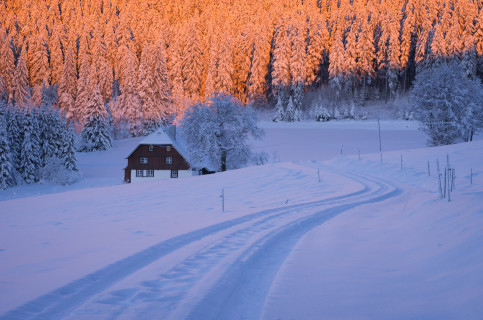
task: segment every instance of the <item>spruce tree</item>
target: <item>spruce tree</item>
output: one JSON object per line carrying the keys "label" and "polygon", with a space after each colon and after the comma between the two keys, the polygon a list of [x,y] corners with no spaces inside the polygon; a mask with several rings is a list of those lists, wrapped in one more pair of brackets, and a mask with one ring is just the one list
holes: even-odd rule
{"label": "spruce tree", "polygon": [[274,118],[273,119],[274,122],[278,122],[285,121],[285,112],[281,97],[280,94],[277,98],[277,103],[275,107],[276,113]]}
{"label": "spruce tree", "polygon": [[21,147],[20,160],[20,173],[25,183],[30,184],[36,182],[38,178],[38,171],[41,161],[39,151],[40,148],[39,143],[38,134],[36,130],[35,119],[34,115],[30,112],[27,112],[23,118],[23,139]]}
{"label": "spruce tree", "polygon": [[230,42],[226,36],[222,41],[220,50],[219,54],[218,69],[215,84],[215,91],[219,93],[233,94],[234,90],[234,85],[233,81],[234,73],[234,62]]}
{"label": "spruce tree", "polygon": [[12,175],[13,168],[10,150],[9,139],[7,134],[6,125],[5,121],[3,119],[1,114],[0,117],[0,189],[5,190],[9,186],[13,185],[13,173]]}
{"label": "spruce tree", "polygon": [[475,38],[476,48],[479,57],[483,56],[483,10],[480,10],[476,26],[476,30],[474,36]]}
{"label": "spruce tree", "polygon": [[111,129],[108,120],[108,114],[105,106],[98,86],[95,86],[94,90],[90,93],[91,97],[86,108],[86,118],[84,121],[84,127],[81,133],[85,145],[83,151],[109,150],[112,146]]}
{"label": "spruce tree", "polygon": [[17,106],[22,109],[27,107],[30,97],[30,92],[28,84],[28,73],[25,59],[26,55],[26,50],[25,46],[24,46],[20,55],[18,59],[17,64],[14,75],[14,99]]}
{"label": "spruce tree", "polygon": [[29,49],[28,56],[30,80],[30,85],[34,87],[35,86],[41,87],[43,83],[50,84],[51,73],[49,63],[49,59],[47,49],[47,44],[45,43],[45,39],[40,38],[40,36],[34,36],[29,43]]}
{"label": "spruce tree", "polygon": [[50,36],[49,47],[50,55],[51,77],[51,84],[58,85],[62,76],[63,70],[63,56],[61,44],[59,37],[54,33]]}
{"label": "spruce tree", "polygon": [[323,54],[328,51],[329,33],[327,29],[320,20],[312,21],[311,19],[311,25],[309,31],[309,39],[307,49],[306,74],[307,85],[310,85],[321,80],[319,74],[320,67],[323,61]]}
{"label": "spruce tree", "polygon": [[342,36],[341,31],[337,29],[335,35],[334,39],[334,43],[331,50],[329,60],[330,58],[329,73],[330,78],[329,82],[330,86],[336,90],[336,102],[338,101],[342,87],[343,73],[344,63],[345,65],[344,56],[344,46],[342,40]]}
{"label": "spruce tree", "polygon": [[[357,45],[357,65],[358,75],[361,79],[362,82],[361,101],[363,105],[367,95],[366,84],[370,83],[372,78],[374,75],[374,62],[376,57],[375,52],[373,36],[374,32],[366,14],[363,14]],[[399,54],[400,56],[399,40],[390,48],[394,49],[395,54],[397,59],[398,69],[399,71]],[[397,35],[399,35],[399,29],[397,29]]]}
{"label": "spruce tree", "polygon": [[199,100],[201,91],[203,68],[203,53],[200,38],[194,19],[188,24],[187,39],[184,49],[182,67],[182,73],[184,80],[183,86],[185,92],[190,99],[194,101]]}
{"label": "spruce tree", "polygon": [[305,63],[306,58],[305,49],[305,28],[301,22],[299,26],[295,31],[292,43],[290,65],[290,69],[292,81],[291,88],[294,106],[296,110],[301,111],[304,94],[304,86],[306,75]]}
{"label": "spruce tree", "polygon": [[[158,106],[158,114],[161,116],[155,121],[167,121],[176,112],[172,103],[171,91],[171,87],[167,69],[166,54],[164,41],[158,40],[152,52],[152,57],[151,59],[153,67],[153,74],[155,90],[155,95]],[[155,124],[159,126],[159,123]]]}
{"label": "spruce tree", "polygon": [[276,95],[281,95],[282,101],[280,101],[284,104],[286,103],[285,92],[290,84],[290,65],[289,67],[290,51],[291,46],[287,26],[282,22],[278,25],[273,56],[272,86],[273,90],[278,94]]}
{"label": "spruce tree", "polygon": [[89,65],[87,54],[83,54],[81,58],[79,72],[79,77],[77,85],[77,91],[74,110],[74,119],[81,122],[83,125],[83,121],[87,118],[88,113],[87,109],[91,98],[90,94],[92,86],[91,78],[91,74],[90,63]]}
{"label": "spruce tree", "polygon": [[20,159],[21,149],[23,138],[23,132],[22,126],[23,118],[22,114],[17,106],[9,106],[7,109],[6,119],[7,119],[6,125],[7,133],[8,138],[9,136],[10,148],[11,159],[14,169],[18,172],[20,172]]}
{"label": "spruce tree", "polygon": [[7,94],[8,101],[12,102],[14,95],[14,87],[15,79],[14,75],[15,71],[15,62],[11,44],[12,40],[10,34],[4,41],[2,48],[1,46],[0,59],[0,74],[5,82],[5,86]]}
{"label": "spruce tree", "polygon": [[74,133],[72,127],[63,131],[62,138],[62,147],[59,153],[59,156],[63,163],[65,168],[70,171],[78,171],[76,155],[75,154],[75,138]]}
{"label": "spruce tree", "polygon": [[64,61],[62,72],[62,76],[60,80],[58,91],[59,98],[58,107],[66,117],[69,120],[74,120],[75,103],[75,99],[77,90],[77,81],[76,70],[73,53],[71,48],[67,48]]}
{"label": "spruce tree", "polygon": [[156,115],[157,107],[157,103],[155,99],[155,89],[152,69],[151,52],[150,44],[146,43],[143,48],[137,76],[137,90],[142,106],[144,134],[151,132],[151,121],[159,117]]}
{"label": "spruce tree", "polygon": [[266,79],[270,57],[270,44],[267,40],[268,36],[261,32],[257,36],[254,45],[254,49],[252,62],[248,84],[248,96],[249,102],[253,103],[256,105],[260,105],[266,102],[265,95],[267,89],[266,84]]}
{"label": "spruce tree", "polygon": [[172,101],[176,108],[178,114],[182,114],[185,108],[184,97],[185,96],[183,84],[182,71],[182,60],[181,55],[182,50],[181,39],[173,39],[174,43],[170,46],[169,51],[168,69],[168,73],[172,89],[171,92]]}
{"label": "spruce tree", "polygon": [[292,96],[289,97],[289,102],[288,102],[286,111],[285,116],[285,121],[291,122],[298,121],[300,120],[299,115],[295,107]]}
{"label": "spruce tree", "polygon": [[136,86],[137,80],[136,76],[137,60],[134,53],[128,48],[124,46],[124,51],[125,53],[120,72],[121,79],[120,90],[121,94],[118,96],[117,101],[113,105],[112,112],[114,123],[117,128],[121,127],[123,123],[127,123],[129,127],[129,130],[132,136],[138,136],[143,133],[142,114],[142,104]]}

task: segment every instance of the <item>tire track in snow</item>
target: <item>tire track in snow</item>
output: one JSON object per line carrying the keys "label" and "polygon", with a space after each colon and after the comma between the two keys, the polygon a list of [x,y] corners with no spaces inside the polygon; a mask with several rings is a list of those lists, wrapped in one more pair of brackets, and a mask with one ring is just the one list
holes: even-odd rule
{"label": "tire track in snow", "polygon": [[[352,196],[348,195],[334,201],[319,201],[308,204],[300,204],[275,215],[265,217],[235,230],[216,241],[214,245],[209,245],[201,249],[171,269],[158,276],[142,282],[140,286],[113,291],[93,301],[87,306],[75,311],[77,315],[73,315],[72,319],[105,319],[108,315],[110,319],[124,318],[129,319],[185,319],[190,309],[185,305],[193,304],[193,297],[198,290],[205,291],[213,285],[210,281],[210,273],[223,272],[227,265],[235,262],[249,248],[257,247],[261,238],[265,237],[269,238],[288,225],[297,224],[319,211],[321,205],[338,205],[351,202],[377,194],[381,192],[380,183],[375,190],[369,189],[369,183],[365,182],[367,193]],[[196,315],[194,319],[204,319],[205,315]]]}
{"label": "tire track in snow", "polygon": [[379,190],[371,195],[366,199],[359,199],[320,211],[308,217],[303,218],[281,227],[254,244],[231,265],[200,302],[196,304],[189,314],[183,318],[192,319],[260,319],[267,294],[274,279],[283,262],[300,238],[312,229],[349,210],[362,205],[379,202],[400,195],[403,191],[394,185],[380,179],[370,179],[366,177],[363,178],[374,182],[379,185]]}
{"label": "tire track in snow", "polygon": [[[372,191],[368,183],[362,183],[363,187],[361,190],[348,194],[312,202],[291,205],[274,209],[266,210],[217,224],[166,240],[90,274],[29,302],[0,316],[0,320],[13,319],[58,319],[66,316],[79,306],[92,297],[102,292],[132,274],[149,265],[174,251],[210,235],[253,221],[256,226],[257,222],[262,229],[265,222],[298,211],[338,202],[353,198],[362,197]],[[167,275],[167,279],[182,279],[186,274],[173,272]],[[234,243],[226,242],[218,248],[231,248]],[[194,277],[185,277],[186,282],[195,283],[198,279]],[[186,293],[189,287],[180,287],[171,291],[175,292],[181,288],[181,293]],[[145,282],[143,286],[154,288],[156,283]],[[196,263],[188,259],[185,264],[197,267]],[[181,296],[171,295],[172,301],[178,301]],[[131,295],[127,292],[119,292],[118,296]],[[234,235],[235,242],[237,236],[242,236],[243,232],[239,230],[239,233]],[[218,257],[223,258],[225,254],[217,252]],[[210,251],[204,253],[210,254]]]}

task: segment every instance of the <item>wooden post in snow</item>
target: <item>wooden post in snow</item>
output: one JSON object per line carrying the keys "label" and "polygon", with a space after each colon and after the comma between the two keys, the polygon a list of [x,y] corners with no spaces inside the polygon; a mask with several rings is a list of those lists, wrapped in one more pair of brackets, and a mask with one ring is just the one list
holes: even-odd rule
{"label": "wooden post in snow", "polygon": [[382,165],[382,148],[381,137],[380,120],[378,115],[378,127],[379,139],[380,155],[380,161]]}
{"label": "wooden post in snow", "polygon": [[222,202],[222,212],[224,212],[225,206],[225,199],[224,192],[224,188],[222,188],[222,192],[220,198],[221,196]]}

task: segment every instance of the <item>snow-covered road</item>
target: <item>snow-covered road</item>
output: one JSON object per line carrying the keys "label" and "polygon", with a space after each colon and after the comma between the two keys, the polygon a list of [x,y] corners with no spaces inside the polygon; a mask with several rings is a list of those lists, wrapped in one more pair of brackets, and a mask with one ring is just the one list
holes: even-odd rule
{"label": "snow-covered road", "polygon": [[[381,179],[348,172],[337,172],[333,169],[325,168],[356,186],[344,194],[330,197],[326,195],[314,201],[306,201],[257,212],[187,233],[164,241],[100,269],[6,313],[0,319],[169,319],[255,319],[260,317],[268,290],[278,270],[293,247],[302,236],[315,227],[350,209],[367,204],[383,201],[403,193],[395,185]],[[313,163],[315,169],[323,164]],[[308,169],[300,166],[300,171]]]}

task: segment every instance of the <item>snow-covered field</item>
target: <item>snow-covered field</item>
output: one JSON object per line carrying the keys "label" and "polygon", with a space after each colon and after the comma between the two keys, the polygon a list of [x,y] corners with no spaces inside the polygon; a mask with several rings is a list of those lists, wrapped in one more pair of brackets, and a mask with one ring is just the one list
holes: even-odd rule
{"label": "snow-covered field", "polygon": [[[140,139],[117,141],[114,149],[104,152],[78,155],[79,165],[86,178],[79,183],[68,187],[46,185],[23,186],[0,192],[0,319],[481,319],[483,314],[483,137],[471,143],[435,148],[425,148],[426,138],[413,122],[385,121],[381,122],[383,155],[380,163],[377,121],[284,124],[260,123],[266,130],[265,140],[253,143],[258,150],[267,150],[274,163],[212,175],[133,185],[122,184],[125,158]],[[448,158],[456,173],[455,188],[450,202],[439,198],[436,161],[444,168]],[[225,192],[225,213],[221,209],[221,189]]]}

